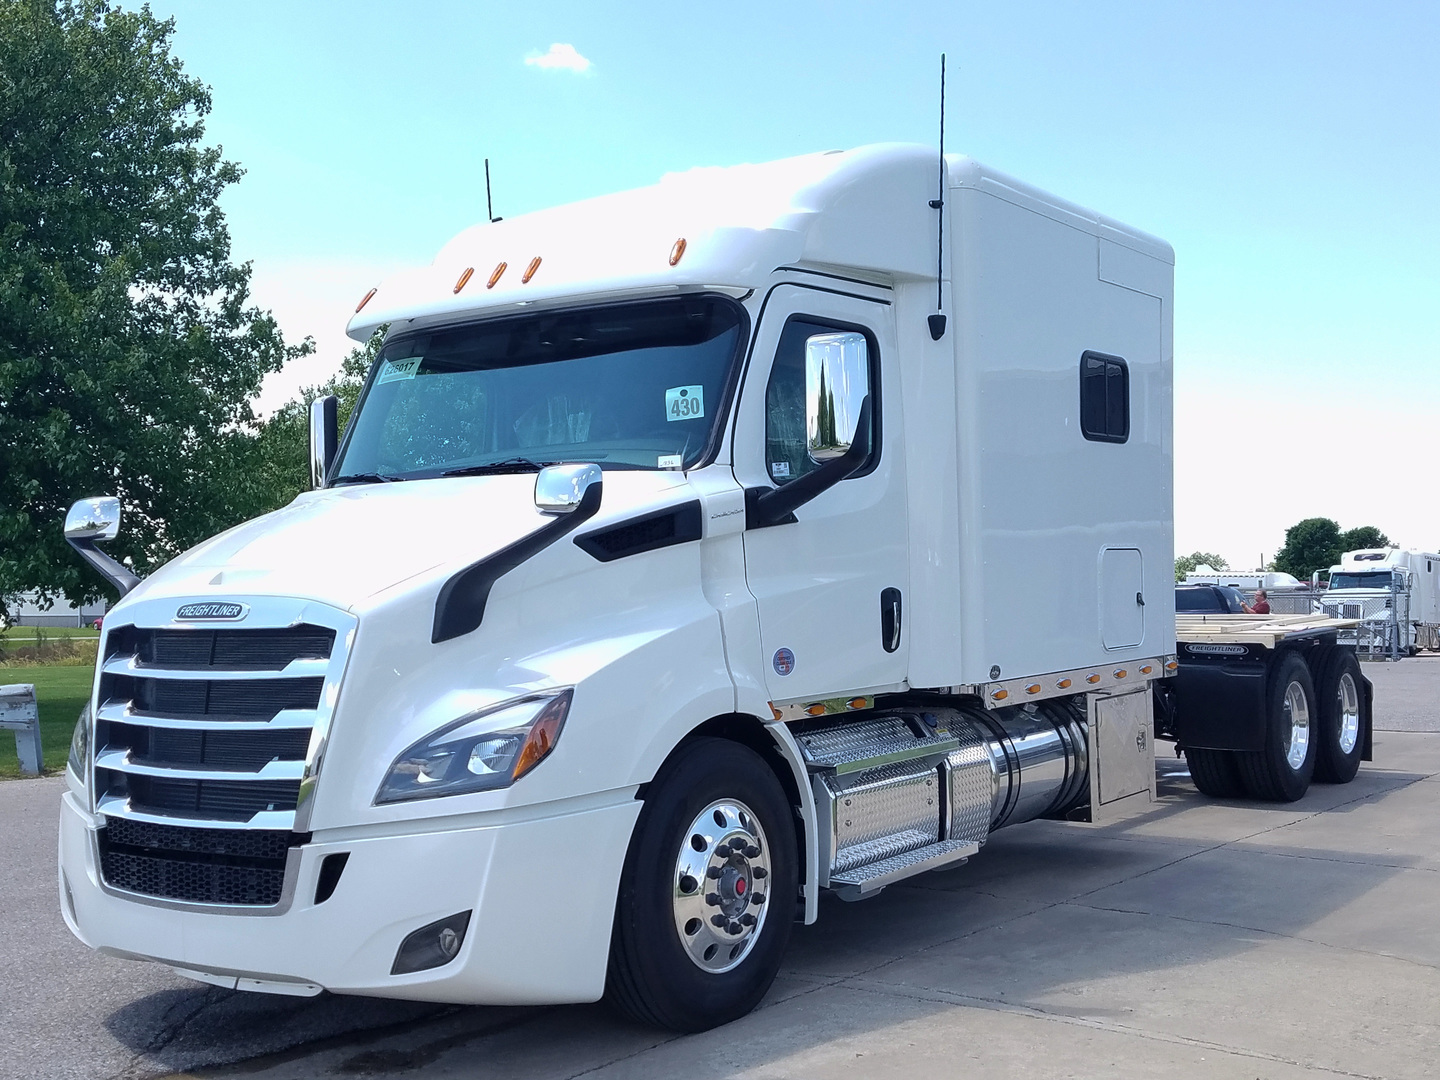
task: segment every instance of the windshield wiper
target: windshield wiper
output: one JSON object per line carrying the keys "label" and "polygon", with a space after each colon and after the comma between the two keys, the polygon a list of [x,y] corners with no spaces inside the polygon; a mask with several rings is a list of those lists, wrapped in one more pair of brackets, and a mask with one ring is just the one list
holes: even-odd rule
{"label": "windshield wiper", "polygon": [[349,484],[363,484],[397,482],[404,478],[398,476],[371,472],[348,474],[336,477],[327,483],[326,487],[331,487]]}
{"label": "windshield wiper", "polygon": [[553,462],[538,462],[522,457],[517,457],[496,462],[460,467],[446,470],[439,474],[443,477],[473,476],[531,472],[537,472]]}

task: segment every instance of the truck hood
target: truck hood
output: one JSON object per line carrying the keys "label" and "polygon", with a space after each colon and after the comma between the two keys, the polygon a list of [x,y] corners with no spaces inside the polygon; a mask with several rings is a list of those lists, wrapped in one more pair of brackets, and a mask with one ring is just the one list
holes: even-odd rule
{"label": "truck hood", "polygon": [[[302,597],[353,610],[377,594],[432,571],[466,566],[487,556],[541,527],[549,518],[534,509],[534,474],[425,480],[346,487],[304,493],[286,507],[218,535],[161,567],[126,598],[277,596]],[[607,472],[600,516],[608,519],[630,507],[652,504],[668,490],[687,484],[681,473]]]}

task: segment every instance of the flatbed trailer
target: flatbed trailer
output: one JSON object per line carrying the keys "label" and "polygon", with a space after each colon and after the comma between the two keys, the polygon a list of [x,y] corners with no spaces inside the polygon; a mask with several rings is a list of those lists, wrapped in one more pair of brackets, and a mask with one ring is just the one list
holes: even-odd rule
{"label": "flatbed trailer", "polygon": [[1355,775],[1362,760],[1372,760],[1372,686],[1362,673],[1353,646],[1338,643],[1339,632],[1354,627],[1358,621],[1315,615],[1176,615],[1177,670],[1173,678],[1156,685],[1156,736],[1173,740],[1185,756],[1197,789],[1210,796],[1295,801],[1304,795],[1312,781],[1347,784]]}

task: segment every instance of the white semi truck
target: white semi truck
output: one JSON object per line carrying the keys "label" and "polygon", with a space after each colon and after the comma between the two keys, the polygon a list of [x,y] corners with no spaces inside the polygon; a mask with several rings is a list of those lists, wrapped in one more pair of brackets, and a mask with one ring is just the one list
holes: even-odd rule
{"label": "white semi truck", "polygon": [[[858,900],[910,875],[968,860],[996,828],[1040,817],[1100,821],[1152,798],[1157,684],[1177,668],[1172,571],[1172,251],[1165,243],[967,160],[899,145],[669,176],[657,186],[465,230],[426,268],[384,282],[357,307],[350,335],[389,334],[341,438],[330,399],[311,415],[316,487],[285,508],[211,539],[140,582],[96,548],[120,527],[116,499],[77,502],[66,536],[124,595],[105,620],[91,706],[75,731],[60,824],[60,907],[73,933],[103,953],[165,963],[199,980],[242,989],[514,1004],[613,1000],[639,1018],[686,1031],[726,1022],[753,1007],[773,981],[794,922],[816,920],[822,892]],[[1258,646],[1221,640],[1195,654],[1194,694],[1160,694],[1160,732],[1185,728],[1215,783],[1291,799],[1335,753],[1362,753],[1369,696],[1316,686],[1335,631],[1273,632]],[[1207,702],[1252,723],[1205,744]]]}
{"label": "white semi truck", "polygon": [[1343,552],[1340,563],[1330,568],[1328,588],[1321,598],[1320,605],[1327,615],[1360,621],[1358,628],[1346,631],[1341,637],[1375,651],[1411,655],[1422,649],[1440,650],[1440,555],[1413,549],[1383,548]]}

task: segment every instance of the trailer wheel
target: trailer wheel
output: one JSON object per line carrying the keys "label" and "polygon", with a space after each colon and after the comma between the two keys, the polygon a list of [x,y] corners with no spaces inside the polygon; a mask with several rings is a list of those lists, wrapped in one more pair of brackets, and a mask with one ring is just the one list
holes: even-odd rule
{"label": "trailer wheel", "polygon": [[1334,649],[1324,667],[1316,687],[1318,710],[1317,738],[1318,748],[1314,779],[1327,783],[1349,783],[1357,774],[1362,756],[1367,718],[1364,714],[1360,666],[1354,654],[1345,649]]}
{"label": "trailer wheel", "polygon": [[1314,688],[1309,669],[1303,658],[1292,652],[1279,659],[1268,692],[1264,750],[1236,755],[1244,786],[1252,798],[1265,800],[1293,802],[1303,797],[1313,777],[1319,740],[1316,736],[1317,709]]}
{"label": "trailer wheel", "polygon": [[1236,798],[1245,795],[1245,787],[1241,778],[1235,752],[1207,749],[1185,748],[1184,752],[1191,777],[1196,787],[1202,794],[1215,798]]}
{"label": "trailer wheel", "polygon": [[727,740],[705,737],[681,746],[650,786],[628,852],[619,890],[605,996],[624,1012],[644,1023],[686,1032],[706,1030],[742,1017],[757,1005],[774,980],[790,936],[798,891],[798,860],[792,807],[774,773],[754,750]]}

